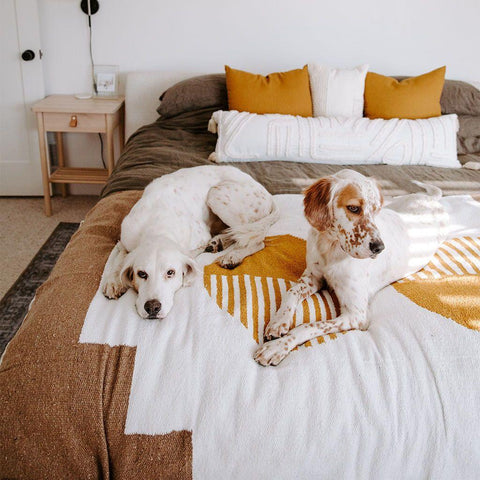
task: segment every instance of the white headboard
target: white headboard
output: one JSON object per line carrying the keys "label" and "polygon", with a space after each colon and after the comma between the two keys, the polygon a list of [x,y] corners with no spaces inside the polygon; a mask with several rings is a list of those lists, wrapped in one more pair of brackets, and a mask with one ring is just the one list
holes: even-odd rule
{"label": "white headboard", "polygon": [[[126,139],[141,126],[155,121],[158,117],[156,110],[159,104],[159,97],[166,89],[178,82],[188,78],[204,74],[201,72],[175,72],[169,71],[167,72],[155,71],[153,72],[133,72],[127,73],[126,79],[125,104],[126,109],[125,130],[125,137]],[[480,82],[468,82],[477,87],[480,91]]]}
{"label": "white headboard", "polygon": [[141,126],[155,121],[158,117],[156,110],[159,104],[159,97],[165,90],[174,84],[185,79],[202,74],[198,72],[157,72],[135,72],[127,73],[126,79],[125,100],[125,135],[126,139]]}

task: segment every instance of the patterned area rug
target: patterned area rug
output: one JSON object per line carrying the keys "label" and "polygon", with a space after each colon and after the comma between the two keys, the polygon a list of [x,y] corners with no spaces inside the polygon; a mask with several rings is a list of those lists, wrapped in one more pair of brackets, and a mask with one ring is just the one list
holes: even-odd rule
{"label": "patterned area rug", "polygon": [[56,228],[21,275],[0,301],[0,355],[2,354],[6,346],[16,333],[28,311],[31,302],[37,289],[47,278],[70,239],[79,227],[79,223],[71,223],[61,222]]}

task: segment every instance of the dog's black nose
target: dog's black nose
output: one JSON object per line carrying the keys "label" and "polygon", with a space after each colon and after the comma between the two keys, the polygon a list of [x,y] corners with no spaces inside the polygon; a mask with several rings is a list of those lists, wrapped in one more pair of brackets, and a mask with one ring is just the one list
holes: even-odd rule
{"label": "dog's black nose", "polygon": [[385,247],[384,243],[380,240],[376,240],[371,242],[370,241],[369,247],[372,253],[374,254],[378,254],[382,252],[385,248]]}
{"label": "dog's black nose", "polygon": [[158,300],[154,299],[145,302],[144,307],[145,310],[151,318],[155,318],[158,313],[161,309],[161,304]]}

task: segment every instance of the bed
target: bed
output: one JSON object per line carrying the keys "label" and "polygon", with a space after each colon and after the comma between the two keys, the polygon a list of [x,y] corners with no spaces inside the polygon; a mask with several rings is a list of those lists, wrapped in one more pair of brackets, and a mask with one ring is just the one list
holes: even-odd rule
{"label": "bed", "polygon": [[[452,196],[444,201],[454,220],[449,239],[426,269],[381,291],[370,307],[370,330],[328,336],[301,346],[277,368],[261,368],[251,358],[262,337],[261,332],[284,292],[303,270],[307,225],[301,213],[301,190],[315,179],[340,167],[289,162],[262,162],[235,164],[265,185],[274,194],[282,217],[269,233],[267,247],[230,273],[217,267],[211,254],[202,254],[203,279],[177,293],[176,305],[165,321],[151,322],[137,318],[132,290],[116,301],[107,301],[98,290],[105,261],[119,236],[121,222],[151,179],[183,167],[206,164],[216,139],[205,127],[216,105],[157,120],[158,97],[164,90],[192,73],[156,73],[129,74],[126,95],[126,133],[130,140],[99,200],[70,242],[47,281],[39,289],[22,326],[3,354],[0,370],[1,423],[0,428],[0,477],[5,478],[393,478],[476,478],[480,469],[480,382],[480,294],[480,204],[471,197],[480,191],[479,170],[376,166],[355,168],[378,178],[387,196],[413,191],[412,178],[433,183]],[[333,293],[322,290],[297,309],[295,323],[338,315],[338,305]],[[462,163],[479,159],[472,153],[461,159]]]}

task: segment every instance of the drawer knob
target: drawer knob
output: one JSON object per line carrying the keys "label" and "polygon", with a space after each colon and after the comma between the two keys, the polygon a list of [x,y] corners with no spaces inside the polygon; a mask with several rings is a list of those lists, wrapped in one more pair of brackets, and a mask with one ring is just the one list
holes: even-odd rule
{"label": "drawer knob", "polygon": [[77,127],[77,115],[72,115],[71,117],[69,126],[73,128],[76,127]]}

